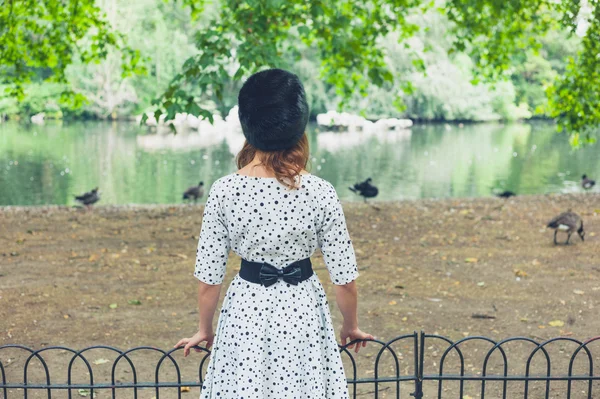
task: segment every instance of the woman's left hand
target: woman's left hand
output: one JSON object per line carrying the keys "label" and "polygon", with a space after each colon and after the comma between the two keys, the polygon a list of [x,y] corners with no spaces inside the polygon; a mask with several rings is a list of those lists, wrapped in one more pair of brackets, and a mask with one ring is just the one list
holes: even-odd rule
{"label": "woman's left hand", "polygon": [[[197,346],[202,342],[206,341],[206,345],[205,345],[207,349],[211,347],[213,343],[214,338],[214,334],[211,328],[209,331],[198,331],[195,335],[190,338],[184,338],[179,341],[173,348],[184,346],[184,357],[187,357],[192,347]],[[194,348],[196,352],[200,352],[201,350]]]}
{"label": "woman's left hand", "polygon": [[348,349],[355,348],[355,352],[358,353],[361,347],[366,347],[367,343],[367,340],[375,340],[374,336],[370,334],[362,332],[358,327],[350,328],[343,326],[340,333],[341,340],[342,346],[346,346],[348,340],[351,342],[356,340],[360,340],[363,342],[358,342],[347,346]]}

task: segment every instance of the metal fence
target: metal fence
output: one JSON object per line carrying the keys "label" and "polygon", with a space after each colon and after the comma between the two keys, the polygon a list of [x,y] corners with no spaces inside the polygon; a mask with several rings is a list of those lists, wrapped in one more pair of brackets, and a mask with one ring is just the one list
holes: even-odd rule
{"label": "metal fence", "polygon": [[[373,340],[357,354],[347,346],[340,348],[345,367],[351,397],[396,398],[500,398],[504,399],[525,398],[600,398],[600,374],[594,372],[594,360],[600,361],[600,347],[593,351],[594,344],[600,337],[593,338],[583,342],[569,337],[561,337],[543,341],[524,337],[515,337],[497,341],[481,336],[468,337],[455,341],[443,336],[415,332],[385,341]],[[183,359],[181,348],[166,350],[150,347],[138,347],[123,351],[109,346],[94,346],[78,350],[60,346],[55,346],[33,349],[20,345],[2,345],[0,349],[0,396],[7,399],[12,397],[35,398],[81,397],[100,398],[182,398],[201,388],[210,352],[204,348],[197,348],[200,354]]]}

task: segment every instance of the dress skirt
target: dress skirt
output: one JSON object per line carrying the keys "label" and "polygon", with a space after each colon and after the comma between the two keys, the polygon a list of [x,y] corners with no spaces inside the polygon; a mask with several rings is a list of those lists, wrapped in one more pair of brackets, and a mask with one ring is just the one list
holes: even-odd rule
{"label": "dress skirt", "polygon": [[326,295],[316,274],[295,286],[281,280],[268,287],[249,282],[236,275],[227,290],[220,313],[215,339],[201,393],[201,399],[348,399],[347,384]]}

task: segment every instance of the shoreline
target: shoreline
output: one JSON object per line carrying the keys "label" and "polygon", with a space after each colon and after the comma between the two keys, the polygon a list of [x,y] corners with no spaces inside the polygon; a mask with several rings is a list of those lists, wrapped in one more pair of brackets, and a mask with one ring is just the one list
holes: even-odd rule
{"label": "shoreline", "polygon": [[[366,205],[383,206],[411,203],[436,204],[448,202],[465,202],[492,201],[503,202],[516,201],[522,199],[538,200],[550,198],[565,199],[569,199],[600,198],[600,192],[557,193],[537,194],[525,194],[507,199],[499,198],[495,196],[475,197],[451,197],[386,200],[369,200]],[[93,206],[92,210],[104,212],[126,210],[137,211],[159,209],[180,208],[185,209],[203,207],[206,202],[199,202],[196,204],[177,203],[155,204],[139,204],[135,203],[123,204],[101,204]],[[48,204],[46,205],[0,205],[0,213],[17,212],[46,211],[86,211],[85,207],[77,205],[68,205]],[[359,200],[353,201],[341,200],[343,206],[354,206],[358,204],[364,205],[365,203]]]}

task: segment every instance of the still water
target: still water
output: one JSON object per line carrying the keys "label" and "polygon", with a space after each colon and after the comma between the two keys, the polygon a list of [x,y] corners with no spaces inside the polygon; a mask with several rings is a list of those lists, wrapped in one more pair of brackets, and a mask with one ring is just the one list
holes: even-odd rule
{"label": "still water", "polygon": [[[479,124],[460,127],[456,125],[418,125],[406,131],[371,134],[355,133],[319,133],[312,127],[309,132],[312,155],[310,171],[332,182],[343,200],[360,200],[347,187],[358,181],[371,176],[380,193],[376,200],[491,196],[494,190],[506,189],[522,194],[580,191],[579,180],[583,173],[600,179],[600,159],[598,145],[573,151],[565,135],[556,133],[552,124]],[[23,125],[14,123],[0,124],[0,205],[75,204],[73,196],[99,186],[102,197],[100,204],[121,204],[182,203],[182,191],[202,180],[208,186],[219,177],[235,170],[234,154],[244,140],[242,134],[206,135],[181,133],[176,136],[152,133],[134,123],[78,122],[69,124]]]}

